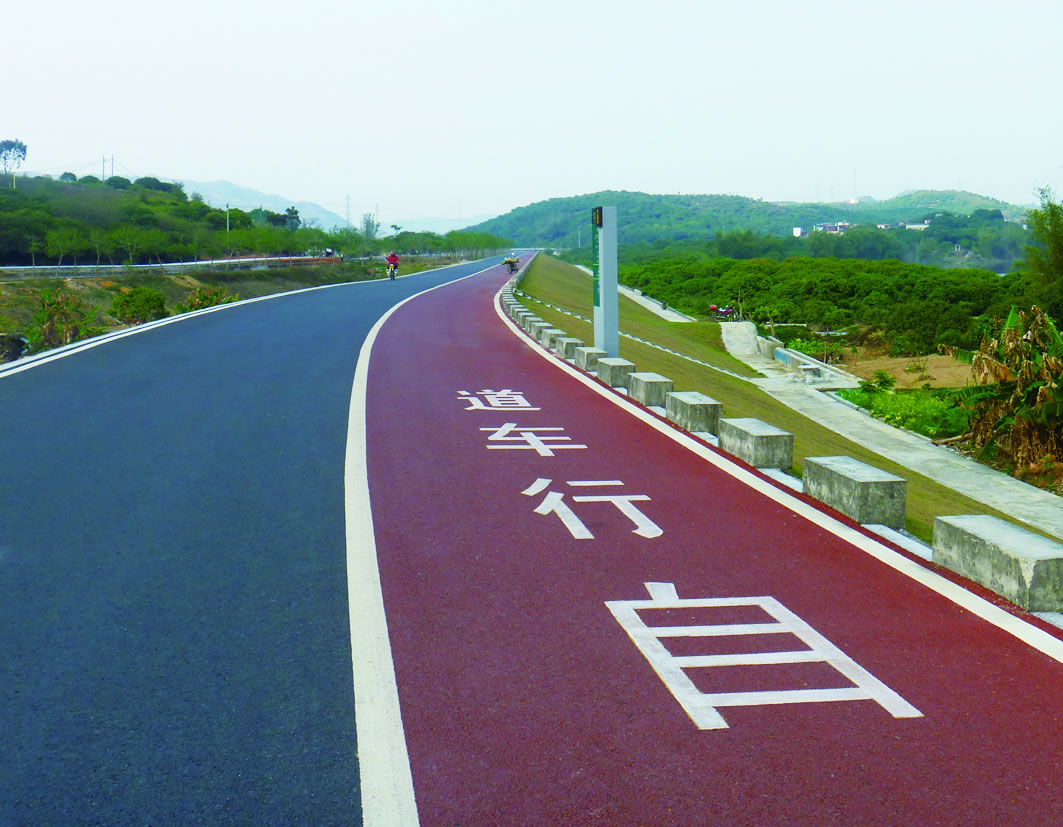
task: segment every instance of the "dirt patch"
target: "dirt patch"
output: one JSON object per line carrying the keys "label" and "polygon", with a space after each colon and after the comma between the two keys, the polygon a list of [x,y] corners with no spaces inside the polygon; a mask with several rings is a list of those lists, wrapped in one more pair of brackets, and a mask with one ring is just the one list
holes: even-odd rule
{"label": "dirt patch", "polygon": [[845,370],[863,379],[872,379],[876,370],[885,370],[896,379],[896,386],[901,388],[920,387],[927,384],[935,388],[952,388],[961,387],[973,383],[970,365],[944,355],[933,355],[917,358],[880,356],[872,358],[864,358],[848,356],[843,364]]}

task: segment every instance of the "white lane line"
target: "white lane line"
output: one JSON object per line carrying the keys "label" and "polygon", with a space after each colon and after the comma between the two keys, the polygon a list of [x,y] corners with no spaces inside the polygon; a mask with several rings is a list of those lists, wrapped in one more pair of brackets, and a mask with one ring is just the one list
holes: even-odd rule
{"label": "white lane line", "polygon": [[419,823],[381,586],[372,515],[366,453],[366,419],[368,374],[372,348],[381,328],[396,311],[411,300],[492,269],[495,265],[421,292],[393,306],[378,320],[365,338],[359,354],[351,394],[344,468],[347,578],[356,723],[363,823],[366,827],[415,825]]}
{"label": "white lane line", "polygon": [[651,415],[535,343],[507,317],[496,294],[495,312],[515,335],[527,342],[530,349],[593,391],[744,484],[889,566],[1057,661],[1063,663],[1063,641],[971,592],[961,586],[837,520],[714,452],[670,424]]}

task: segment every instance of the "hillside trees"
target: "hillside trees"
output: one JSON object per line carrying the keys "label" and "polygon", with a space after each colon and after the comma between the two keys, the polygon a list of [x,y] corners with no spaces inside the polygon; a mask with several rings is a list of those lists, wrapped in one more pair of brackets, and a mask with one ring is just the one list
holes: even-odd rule
{"label": "hillside trees", "polygon": [[718,258],[704,260],[688,259],[653,260],[620,266],[620,281],[693,315],[705,315],[709,306],[741,303],[747,316],[782,322],[807,323],[821,328],[840,329],[853,324],[882,325],[900,353],[930,353],[940,342],[970,348],[977,346],[985,319],[1003,313],[1022,288],[1018,279],[973,269],[949,270],[899,262],[804,258],[739,260]]}
{"label": "hillside trees", "polygon": [[[433,234],[400,232],[397,236],[369,239],[355,227],[329,232],[303,224],[296,207],[281,213],[260,209],[250,210],[212,208],[197,197],[188,198],[180,187],[148,177],[131,182],[115,176],[103,184],[89,176],[76,180],[58,181],[45,177],[21,178],[17,192],[0,186],[0,265],[35,265],[46,255],[56,267],[68,263],[69,257],[89,250],[97,263],[137,264],[212,258],[222,255],[289,255],[318,254],[331,247],[349,255],[374,256],[389,245],[407,255],[417,253],[469,253],[502,249],[512,242],[486,233]],[[374,233],[380,228],[372,214],[367,215]]]}
{"label": "hillside trees", "polygon": [[1035,299],[1048,314],[1058,321],[1063,322],[1063,204],[1054,202],[1051,190],[1046,188],[1040,190],[1041,206],[1028,214],[1028,220],[1033,242],[1027,247],[1024,265],[1031,279]]}

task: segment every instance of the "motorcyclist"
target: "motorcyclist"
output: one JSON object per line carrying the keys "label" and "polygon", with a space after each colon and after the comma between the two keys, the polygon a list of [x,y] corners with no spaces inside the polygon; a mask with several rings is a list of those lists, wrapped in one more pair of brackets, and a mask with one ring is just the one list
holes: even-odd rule
{"label": "motorcyclist", "polygon": [[394,250],[391,250],[385,259],[388,265],[389,275],[397,274],[397,270],[399,259]]}

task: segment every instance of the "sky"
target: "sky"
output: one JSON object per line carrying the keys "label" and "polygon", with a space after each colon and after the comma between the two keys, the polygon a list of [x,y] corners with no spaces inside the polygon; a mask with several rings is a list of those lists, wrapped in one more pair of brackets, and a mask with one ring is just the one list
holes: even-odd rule
{"label": "sky", "polygon": [[1016,203],[1036,203],[1039,186],[1063,193],[1063,108],[1057,104],[1063,72],[1063,0],[924,0],[920,3],[820,0],[607,0],[340,0],[185,0],[181,2],[34,0],[5,8],[0,63],[8,79],[0,112],[0,139],[21,139],[29,150],[22,171],[32,174],[112,174],[133,178],[219,180],[320,205],[357,223],[363,212],[374,212],[385,227],[404,218],[493,216],[540,200],[612,189],[662,193],[725,193],[777,201],[839,201],[866,195],[882,200],[912,189],[962,189]]}

